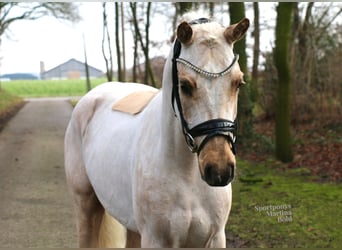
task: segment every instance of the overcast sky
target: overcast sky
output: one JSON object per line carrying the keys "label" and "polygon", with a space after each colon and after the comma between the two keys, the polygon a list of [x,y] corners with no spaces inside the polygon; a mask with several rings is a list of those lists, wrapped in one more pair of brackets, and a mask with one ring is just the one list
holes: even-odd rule
{"label": "overcast sky", "polygon": [[[90,65],[99,69],[105,72],[105,65],[101,50],[102,32],[102,6],[100,2],[82,2],[79,10],[83,20],[76,24],[72,24],[57,20],[51,17],[46,17],[33,21],[17,21],[12,24],[8,33],[8,37],[3,37],[0,49],[1,64],[0,67],[0,74],[3,75],[9,73],[33,73],[38,74],[40,69],[40,61],[44,62],[46,71],[72,58],[74,58],[83,62],[84,60],[82,35],[84,34],[86,43],[88,62]],[[170,23],[166,24],[165,20],[160,16],[158,20],[153,20],[151,28],[151,40],[162,40],[169,39],[169,31]],[[170,48],[165,46],[161,50],[151,52],[150,57],[161,55],[167,56]],[[126,48],[128,52],[132,47],[131,36],[129,29],[126,33]],[[273,39],[270,35],[264,37],[262,50],[271,45]],[[269,5],[265,7],[270,11],[270,19],[272,19],[273,5],[270,3],[264,3]],[[131,53],[127,52],[128,55],[127,64],[132,65]],[[253,16],[247,16],[253,22]],[[223,23],[225,26],[229,23]],[[224,3],[225,8],[227,3]],[[113,47],[114,52],[116,47]]]}

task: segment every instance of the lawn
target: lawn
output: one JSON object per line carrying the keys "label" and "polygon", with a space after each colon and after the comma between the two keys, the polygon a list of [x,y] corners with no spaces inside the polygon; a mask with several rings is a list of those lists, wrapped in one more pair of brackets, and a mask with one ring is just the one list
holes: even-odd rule
{"label": "lawn", "polygon": [[5,125],[8,119],[14,114],[22,107],[24,103],[23,99],[8,92],[3,90],[0,90],[0,132]]}
{"label": "lawn", "polygon": [[[86,92],[86,80],[17,80],[15,81],[2,82],[2,86],[4,90],[15,95],[22,97],[47,97],[70,96],[83,96]],[[91,84],[92,88],[102,83],[106,82],[106,79],[102,78],[96,79],[91,79]]]}
{"label": "lawn", "polygon": [[22,98],[16,96],[12,94],[7,92],[7,91],[0,90],[0,114],[4,113],[12,107],[17,105],[22,102]]}
{"label": "lawn", "polygon": [[240,243],[239,247],[295,248],[299,247],[320,248],[336,248],[342,246],[342,186],[334,183],[322,183],[316,182],[308,169],[304,168],[289,169],[282,164],[273,160],[268,160],[260,164],[239,160],[238,165],[238,176],[233,183],[233,205],[227,228],[228,240],[233,240],[237,238]]}

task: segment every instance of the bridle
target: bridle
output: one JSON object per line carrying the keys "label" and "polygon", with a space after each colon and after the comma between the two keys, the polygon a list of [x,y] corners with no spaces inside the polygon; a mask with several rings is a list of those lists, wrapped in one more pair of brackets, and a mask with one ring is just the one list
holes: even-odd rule
{"label": "bridle", "polygon": [[[231,69],[238,60],[238,56],[236,53],[230,65],[224,70],[218,73],[214,73],[203,70],[186,60],[179,57],[181,50],[181,42],[177,39],[176,39],[173,50],[172,69],[172,79],[173,83],[172,96],[172,106],[176,116],[174,104],[176,102],[179,113],[183,133],[187,144],[192,153],[200,153],[206,143],[212,138],[218,136],[224,137],[230,144],[232,152],[236,155],[235,145],[238,125],[237,120],[233,121],[219,118],[206,121],[197,125],[190,129],[187,122],[184,117],[179,92],[179,83],[177,66],[177,62],[181,63],[198,73],[208,78],[213,78],[220,77],[230,72]],[[188,23],[192,25],[210,22],[207,18],[201,18]],[[205,136],[199,146],[195,143],[194,137]]]}

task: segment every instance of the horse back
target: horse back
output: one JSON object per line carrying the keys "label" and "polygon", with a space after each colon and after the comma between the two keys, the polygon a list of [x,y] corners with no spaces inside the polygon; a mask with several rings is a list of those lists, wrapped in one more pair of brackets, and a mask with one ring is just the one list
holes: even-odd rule
{"label": "horse back", "polygon": [[[119,219],[120,223],[134,230],[135,224],[133,217],[132,186],[134,170],[132,167],[132,161],[134,152],[133,147],[136,137],[134,131],[138,131],[139,119],[139,115],[136,116],[112,110],[112,105],[132,93],[142,91],[157,91],[153,88],[146,85],[130,83],[105,83],[93,89],[80,99],[73,112],[66,135],[66,143],[73,144],[66,146],[66,154],[75,161],[82,161],[82,167],[77,171],[81,171],[84,179],[88,179],[95,192],[97,197],[105,209],[113,216]],[[72,166],[65,168],[75,168]],[[80,190],[83,185],[79,185]]]}

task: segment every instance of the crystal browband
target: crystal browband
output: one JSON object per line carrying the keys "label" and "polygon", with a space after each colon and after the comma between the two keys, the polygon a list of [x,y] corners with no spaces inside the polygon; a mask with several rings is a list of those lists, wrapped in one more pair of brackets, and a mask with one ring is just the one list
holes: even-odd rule
{"label": "crystal browband", "polygon": [[239,55],[237,54],[235,54],[232,63],[224,70],[220,72],[216,73],[206,71],[198,67],[186,60],[181,58],[177,58],[176,61],[181,63],[188,67],[194,71],[198,73],[207,77],[215,78],[223,76],[230,72],[231,69],[237,60],[238,62]]}

